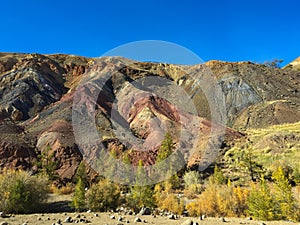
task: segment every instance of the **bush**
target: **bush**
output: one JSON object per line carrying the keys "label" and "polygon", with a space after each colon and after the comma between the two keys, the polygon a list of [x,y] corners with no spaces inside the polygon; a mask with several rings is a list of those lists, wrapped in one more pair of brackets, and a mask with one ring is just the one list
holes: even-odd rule
{"label": "bush", "polygon": [[183,177],[185,186],[184,193],[187,198],[195,198],[197,194],[199,194],[200,193],[202,189],[202,185],[200,183],[200,176],[198,172],[196,171],[188,171],[190,172],[186,172]]}
{"label": "bush", "polygon": [[234,187],[230,185],[220,185],[215,183],[211,180],[209,185],[205,191],[200,195],[198,199],[188,204],[187,205],[187,210],[191,216],[199,216],[203,214],[210,216],[240,216],[246,214],[245,210],[247,209],[246,201],[248,194],[248,189],[243,189],[239,187]]}
{"label": "bush", "polygon": [[195,171],[189,171],[185,173],[183,179],[184,179],[185,187],[187,188],[191,185],[195,184],[199,184],[200,182],[200,177],[199,172]]}
{"label": "bush", "polygon": [[140,209],[140,208],[144,206],[149,207],[155,207],[154,200],[153,196],[154,194],[151,186],[133,186],[130,188],[129,205],[129,206],[133,208],[136,211]]}
{"label": "bush", "polygon": [[172,192],[170,183],[165,183],[165,186],[164,191],[160,184],[157,184],[155,187],[155,195],[154,195],[156,203],[158,207],[159,208],[163,210],[167,210],[167,211],[181,215],[183,213],[184,209],[184,202],[178,196],[173,193]]}
{"label": "bush", "polygon": [[38,209],[41,204],[44,203],[47,198],[48,188],[48,181],[45,177],[37,176],[30,176],[27,172],[23,171],[18,171],[9,170],[3,171],[0,175],[0,211],[3,211],[7,213],[31,213]]}
{"label": "bush", "polygon": [[221,169],[216,165],[215,164],[214,170],[214,174],[213,174],[211,179],[213,179],[213,182],[217,184],[226,184],[227,179],[224,175]]}
{"label": "bush", "polygon": [[68,183],[64,186],[58,187],[54,184],[53,183],[50,187],[50,193],[53,193],[59,195],[68,195],[73,193],[74,191],[74,185],[72,183]]}
{"label": "bush", "polygon": [[96,211],[105,212],[111,209],[114,210],[118,207],[120,200],[120,190],[119,186],[105,179],[106,180],[102,180],[96,184],[92,185],[90,189],[88,190],[86,198],[87,200],[87,205],[90,210]]}

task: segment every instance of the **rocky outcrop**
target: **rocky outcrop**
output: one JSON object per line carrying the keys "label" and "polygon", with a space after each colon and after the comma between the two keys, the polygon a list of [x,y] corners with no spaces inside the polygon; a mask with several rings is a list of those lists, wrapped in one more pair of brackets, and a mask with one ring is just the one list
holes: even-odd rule
{"label": "rocky outcrop", "polygon": [[[43,132],[41,132],[37,139],[36,147],[39,152],[43,152],[47,151],[46,154],[53,155],[53,159],[56,163],[56,171],[62,182],[63,181],[70,181],[76,173],[76,170],[80,163],[82,159],[82,157],[75,143],[73,132],[71,124],[66,121],[62,120],[54,120],[50,126],[46,128]],[[50,145],[50,151],[46,149]]]}
{"label": "rocky outcrop", "polygon": [[36,153],[34,147],[30,141],[25,132],[23,127],[10,122],[11,121],[2,121],[0,124],[0,168],[2,169],[6,168],[7,169],[30,169],[34,166],[34,162],[35,162],[37,158]]}

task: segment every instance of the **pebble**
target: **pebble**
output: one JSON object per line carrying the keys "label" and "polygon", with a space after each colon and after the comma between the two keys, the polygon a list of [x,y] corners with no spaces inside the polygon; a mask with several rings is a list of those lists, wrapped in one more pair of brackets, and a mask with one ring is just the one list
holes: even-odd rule
{"label": "pebble", "polygon": [[112,215],[111,214],[110,219],[115,219],[115,217],[116,216]]}
{"label": "pebble", "polygon": [[2,222],[0,225],[9,225],[8,222]]}
{"label": "pebble", "polygon": [[193,225],[199,225],[198,222],[193,222]]}
{"label": "pebble", "polygon": [[66,223],[72,223],[72,218],[71,217],[67,217],[64,221]]}
{"label": "pebble", "polygon": [[222,217],[218,219],[222,222],[226,222],[225,218],[223,217]]}
{"label": "pebble", "polygon": [[134,220],[134,222],[142,222],[142,220],[138,217],[137,216]]}
{"label": "pebble", "polygon": [[175,218],[174,214],[172,214],[168,216],[168,219],[175,220]]}
{"label": "pebble", "polygon": [[122,216],[119,216],[117,220],[121,222],[123,220]]}

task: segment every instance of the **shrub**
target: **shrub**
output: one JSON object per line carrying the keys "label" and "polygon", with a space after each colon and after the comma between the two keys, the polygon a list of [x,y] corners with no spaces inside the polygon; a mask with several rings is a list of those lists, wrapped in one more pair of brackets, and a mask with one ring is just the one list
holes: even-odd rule
{"label": "shrub", "polygon": [[200,177],[199,172],[195,171],[189,171],[185,173],[183,177],[185,185],[186,188],[193,184],[199,184],[200,182]]}
{"label": "shrub", "polygon": [[196,171],[189,171],[184,174],[183,178],[185,186],[184,193],[187,198],[192,198],[196,197],[196,195],[200,193],[202,189],[202,185],[200,183],[200,176],[198,172]]}
{"label": "shrub", "polygon": [[173,193],[172,194],[171,184],[169,183],[165,183],[165,189],[163,190],[162,186],[159,184],[158,183],[155,187],[155,195],[154,195],[156,203],[159,209],[166,210],[173,213],[180,214],[180,215],[183,213],[184,209],[184,202],[178,196]]}
{"label": "shrub", "polygon": [[205,190],[199,197],[199,198],[192,202],[187,205],[187,210],[191,216],[198,216],[202,214],[205,214],[209,216],[237,216],[246,215],[245,211],[247,208],[246,201],[248,194],[248,189],[243,189],[239,187],[234,187],[230,185],[221,185],[214,183],[211,179],[209,186]]}
{"label": "shrub", "polygon": [[226,184],[226,182],[227,180],[222,171],[217,165],[215,165],[214,170],[214,175],[213,173],[211,180],[212,178],[214,183],[215,182],[217,184]]}
{"label": "shrub", "polygon": [[37,176],[30,176],[26,171],[21,171],[5,170],[0,175],[0,210],[9,213],[31,213],[38,209],[41,204],[44,203],[47,198],[48,186],[48,181],[45,177]]}
{"label": "shrub", "polygon": [[88,208],[94,211],[106,212],[107,211],[111,209],[114,210],[118,207],[120,200],[120,190],[119,186],[114,183],[113,183],[108,180],[105,179],[100,181],[96,184],[92,185],[90,189],[88,190],[86,198],[87,198],[87,204]]}
{"label": "shrub", "polygon": [[74,193],[74,184],[72,183],[66,183],[66,185],[58,187],[56,184],[51,184],[50,189],[49,187],[49,192],[54,194],[61,195],[68,195]]}
{"label": "shrub", "polygon": [[138,186],[138,185],[130,188],[129,202],[129,206],[130,206],[135,209],[135,211],[139,209],[144,206],[151,207],[155,206],[154,201],[153,195],[154,195],[153,191],[151,186]]}

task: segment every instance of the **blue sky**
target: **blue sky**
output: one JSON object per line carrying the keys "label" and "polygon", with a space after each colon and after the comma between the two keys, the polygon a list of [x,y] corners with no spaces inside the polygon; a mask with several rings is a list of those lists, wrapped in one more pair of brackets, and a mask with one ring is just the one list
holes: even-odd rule
{"label": "blue sky", "polygon": [[2,0],[0,6],[0,23],[1,27],[0,44],[0,52],[51,53],[66,53],[93,57],[100,56],[107,51],[120,45],[135,41],[146,40],[162,40],[176,43],[189,49],[206,61],[214,59],[229,61],[251,61],[262,62],[274,59],[282,59],[287,63],[300,55],[300,1],[296,0],[277,1],[259,0],[248,1],[244,0],[210,1],[190,0],[180,1],[163,0],[145,1],[115,1],[87,0],[83,1],[55,0]]}

